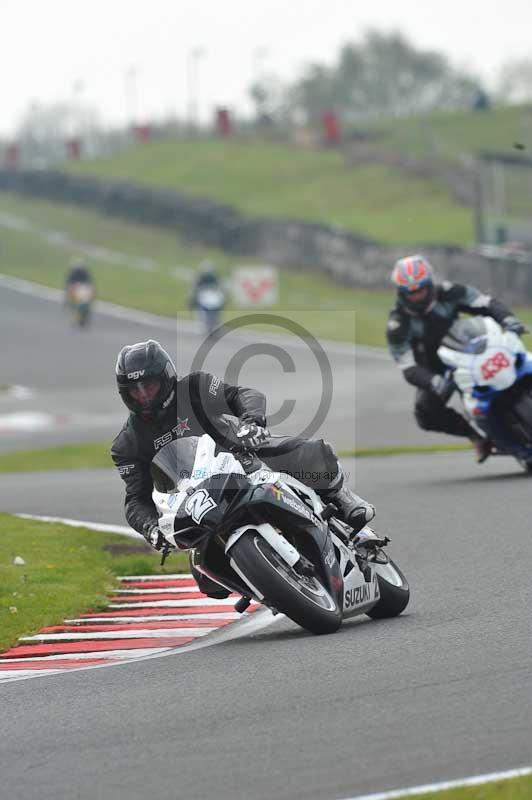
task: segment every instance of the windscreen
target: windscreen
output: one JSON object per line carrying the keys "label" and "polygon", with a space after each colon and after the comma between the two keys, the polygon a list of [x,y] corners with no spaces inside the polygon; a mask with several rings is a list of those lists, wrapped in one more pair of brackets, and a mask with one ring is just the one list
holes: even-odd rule
{"label": "windscreen", "polygon": [[487,342],[487,330],[484,321],[481,317],[473,317],[473,318],[457,320],[452,326],[442,341],[442,345],[454,350],[461,352],[478,354],[484,352]]}
{"label": "windscreen", "polygon": [[175,440],[166,445],[157,453],[152,461],[151,470],[155,489],[164,493],[171,493],[177,491],[179,481],[185,478],[191,478],[199,439],[193,436],[182,439]]}

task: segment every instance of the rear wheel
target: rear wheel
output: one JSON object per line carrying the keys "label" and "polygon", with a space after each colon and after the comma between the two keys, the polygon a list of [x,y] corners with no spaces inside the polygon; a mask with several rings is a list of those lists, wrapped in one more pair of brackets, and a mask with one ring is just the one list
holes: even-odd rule
{"label": "rear wheel", "polygon": [[231,549],[230,556],[249,581],[264,597],[266,602],[304,628],[316,634],[332,633],[338,629],[342,621],[342,612],[336,600],[318,577],[301,575],[284,561],[274,549],[258,532],[251,530],[242,535]]}
{"label": "rear wheel", "polygon": [[397,616],[405,609],[408,604],[410,596],[410,592],[408,583],[403,573],[393,561],[389,560],[388,563],[377,563],[374,565],[378,581],[380,594],[380,598],[376,605],[367,613],[368,616],[375,619],[387,618]]}

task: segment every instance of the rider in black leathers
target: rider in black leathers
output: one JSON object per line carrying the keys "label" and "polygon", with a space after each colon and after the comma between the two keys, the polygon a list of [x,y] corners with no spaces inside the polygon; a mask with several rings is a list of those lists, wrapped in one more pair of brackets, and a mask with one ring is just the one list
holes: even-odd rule
{"label": "rider in black leathers", "polygon": [[521,334],[527,331],[525,327],[502,302],[483,293],[471,286],[445,281],[439,284],[435,283],[432,266],[423,256],[415,255],[398,260],[393,270],[392,281],[397,288],[397,301],[390,313],[387,328],[387,339],[392,356],[400,367],[407,382],[417,387],[414,415],[418,424],[422,429],[442,432],[458,436],[470,438],[476,450],[478,463],[483,462],[491,452],[492,444],[476,430],[456,411],[446,406],[450,386],[444,377],[446,367],[438,357],[437,350],[443,338],[461,312],[492,317],[505,329]]}
{"label": "rider in black leathers", "polygon": [[[116,365],[116,375],[119,392],[131,414],[112,444],[111,455],[126,486],[125,511],[127,522],[146,538],[154,548],[160,550],[165,540],[158,527],[158,516],[152,498],[153,483],[150,471],[150,464],[157,450],[173,440],[187,436],[199,436],[206,432],[221,445],[234,442],[243,450],[252,448],[272,470],[289,473],[314,489],[326,501],[336,505],[339,516],[358,533],[374,516],[375,508],[344,486],[344,475],[332,447],[322,440],[270,435],[266,428],[266,397],[258,390],[226,384],[211,373],[197,372],[178,378],[172,360],[158,342],[150,340],[121,348]],[[214,587],[211,582],[195,574],[201,589],[207,592]],[[225,415],[237,420],[236,440],[234,427],[225,419]]]}

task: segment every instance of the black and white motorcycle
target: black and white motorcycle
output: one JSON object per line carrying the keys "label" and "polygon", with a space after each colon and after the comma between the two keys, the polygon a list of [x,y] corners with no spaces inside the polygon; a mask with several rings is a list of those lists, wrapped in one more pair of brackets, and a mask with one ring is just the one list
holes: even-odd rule
{"label": "black and white motorcycle", "polygon": [[364,613],[373,618],[394,617],[405,609],[409,600],[409,586],[402,572],[383,550],[389,540],[380,538],[367,526],[352,540],[352,531],[334,516],[336,509],[331,505],[325,506],[316,493],[292,477],[272,471],[252,453],[240,454],[219,450],[211,436],[206,435],[175,440],[159,450],[152,463],[154,486],[153,498],[160,516],[159,526],[171,548],[192,550],[194,568],[223,587],[241,596],[234,608],[242,613],[253,599],[277,612],[281,612],[305,629],[318,634],[333,632],[339,628],[343,619]]}

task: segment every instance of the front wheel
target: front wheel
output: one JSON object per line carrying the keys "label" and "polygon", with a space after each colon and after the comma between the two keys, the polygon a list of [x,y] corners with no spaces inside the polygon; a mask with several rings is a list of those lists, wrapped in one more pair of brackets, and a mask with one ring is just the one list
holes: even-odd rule
{"label": "front wheel", "polygon": [[403,573],[393,561],[390,560],[386,563],[375,563],[375,569],[377,576],[380,594],[380,599],[366,614],[373,619],[382,619],[397,616],[405,609],[408,604],[410,596],[410,591],[408,583]]}
{"label": "front wheel", "polygon": [[243,534],[231,548],[230,557],[256,590],[264,596],[266,602],[287,616],[302,627],[316,634],[332,633],[340,627],[342,620],[342,612],[336,600],[318,578],[301,575],[286,563],[268,542],[256,531],[251,530]]}

